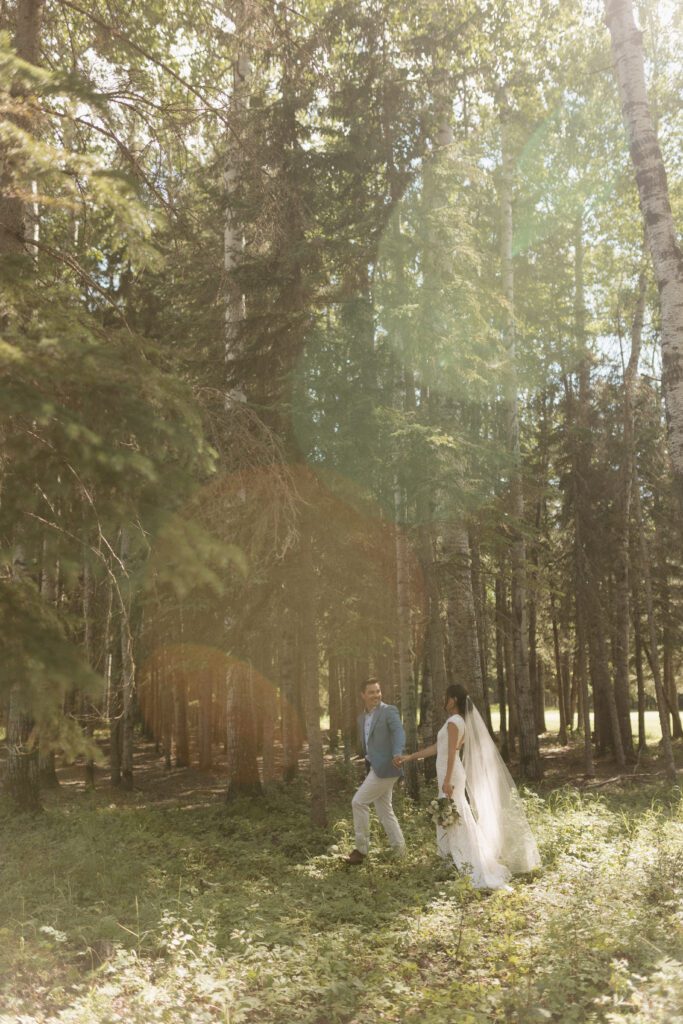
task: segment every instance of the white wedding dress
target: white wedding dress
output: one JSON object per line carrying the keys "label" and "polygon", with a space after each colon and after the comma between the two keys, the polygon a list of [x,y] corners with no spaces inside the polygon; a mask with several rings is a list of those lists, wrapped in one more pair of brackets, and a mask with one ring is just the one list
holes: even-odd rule
{"label": "white wedding dress", "polygon": [[[462,746],[466,740],[467,728],[464,719],[459,715],[452,715],[438,732],[437,739],[437,751],[436,766],[439,796],[443,796],[443,789],[448,763],[448,724],[453,722],[457,726],[459,747],[449,781],[454,785],[452,799],[459,815],[458,822],[446,828],[436,825],[436,837],[438,852],[445,859],[451,859],[459,871],[469,874],[474,887],[482,889],[497,889],[505,886],[511,877],[511,869],[500,859],[501,853],[496,847],[495,837],[487,833],[486,829],[480,826],[465,791],[476,809],[461,755]],[[533,839],[527,827],[533,848],[529,864],[521,868],[526,871],[537,864],[538,856]],[[494,807],[486,807],[484,817],[489,820],[499,811]],[[468,718],[471,712],[478,714],[468,703]]]}

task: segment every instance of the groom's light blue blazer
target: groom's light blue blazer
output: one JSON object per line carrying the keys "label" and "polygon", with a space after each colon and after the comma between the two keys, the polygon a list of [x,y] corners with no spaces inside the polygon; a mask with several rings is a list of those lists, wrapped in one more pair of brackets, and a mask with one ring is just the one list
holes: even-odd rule
{"label": "groom's light blue blazer", "polygon": [[358,717],[358,730],[359,748],[379,778],[399,777],[403,770],[392,765],[393,757],[403,753],[405,745],[405,734],[398,710],[394,705],[389,705],[382,702],[375,711],[372,719],[366,750],[364,732],[364,713]]}

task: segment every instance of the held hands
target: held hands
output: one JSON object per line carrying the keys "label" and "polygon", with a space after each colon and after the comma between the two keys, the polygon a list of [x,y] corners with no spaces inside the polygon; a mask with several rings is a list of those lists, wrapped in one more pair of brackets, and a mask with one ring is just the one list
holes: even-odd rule
{"label": "held hands", "polygon": [[404,763],[410,759],[407,755],[397,755],[393,757],[393,763],[395,767],[400,768]]}

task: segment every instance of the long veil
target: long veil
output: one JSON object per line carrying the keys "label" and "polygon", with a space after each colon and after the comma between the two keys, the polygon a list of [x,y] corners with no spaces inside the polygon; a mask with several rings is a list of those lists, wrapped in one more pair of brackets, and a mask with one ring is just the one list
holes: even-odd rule
{"label": "long veil", "polygon": [[498,859],[514,873],[529,872],[540,864],[539,853],[514,782],[480,714],[468,696],[463,761],[465,770],[467,794],[479,826]]}

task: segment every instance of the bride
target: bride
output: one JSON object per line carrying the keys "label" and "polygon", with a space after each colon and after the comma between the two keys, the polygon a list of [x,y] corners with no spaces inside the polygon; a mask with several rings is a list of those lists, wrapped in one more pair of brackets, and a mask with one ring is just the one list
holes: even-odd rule
{"label": "bride", "polygon": [[398,764],[435,755],[439,791],[454,802],[457,817],[455,823],[446,827],[436,826],[437,851],[445,859],[451,858],[460,871],[467,872],[476,888],[495,889],[505,886],[513,873],[528,872],[540,864],[539,854],[514,783],[482,718],[465,689],[457,684],[446,689],[445,708],[448,718],[440,730],[435,744],[394,760]]}

